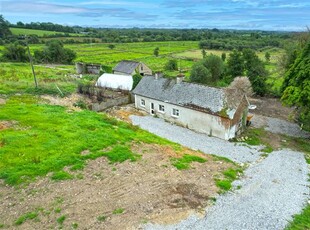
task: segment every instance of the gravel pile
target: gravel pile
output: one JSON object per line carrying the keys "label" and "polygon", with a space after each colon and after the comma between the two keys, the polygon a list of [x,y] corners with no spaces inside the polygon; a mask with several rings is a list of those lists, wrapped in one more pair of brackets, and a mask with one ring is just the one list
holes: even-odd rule
{"label": "gravel pile", "polygon": [[292,215],[300,212],[306,203],[309,196],[308,169],[303,154],[289,150],[280,150],[272,153],[264,160],[248,168],[245,172],[244,177],[240,180],[234,183],[235,186],[240,185],[241,189],[231,192],[219,197],[215,205],[207,210],[207,214],[205,218],[199,219],[193,216],[176,225],[166,226],[153,225],[149,224],[144,227],[147,229],[155,230],[164,229],[193,229],[202,230],[206,229],[211,230],[225,229],[229,230],[234,229],[238,230],[243,229],[259,229],[278,230],[283,229],[292,218]]}
{"label": "gravel pile", "polygon": [[259,115],[255,115],[252,119],[252,123],[254,127],[265,127],[265,130],[270,131],[268,132],[283,134],[291,136],[296,137],[310,138],[310,133],[300,129],[300,128],[296,123],[292,123],[284,120]]}
{"label": "gravel pile", "polygon": [[261,152],[258,151],[263,147],[255,147],[249,146],[245,144],[232,143],[221,139],[209,136],[205,134],[197,133],[188,129],[175,125],[168,123],[161,119],[148,116],[140,117],[142,116],[130,116],[131,119],[134,125],[138,125],[142,128],[148,131],[157,135],[195,150],[199,150],[207,154],[212,154],[228,158],[236,162],[241,163],[246,163],[253,162],[260,158]]}

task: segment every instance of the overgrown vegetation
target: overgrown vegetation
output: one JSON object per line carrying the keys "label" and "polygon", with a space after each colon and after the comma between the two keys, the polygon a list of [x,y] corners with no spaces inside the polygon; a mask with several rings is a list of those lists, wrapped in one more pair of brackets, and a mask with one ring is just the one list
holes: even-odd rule
{"label": "overgrown vegetation", "polygon": [[207,161],[207,160],[201,157],[193,155],[185,154],[180,158],[173,158],[171,159],[172,163],[172,165],[176,167],[177,169],[182,170],[189,169],[192,162],[196,162],[203,163]]}
{"label": "overgrown vegetation", "polygon": [[[33,180],[38,176],[43,176],[50,172],[54,173],[52,178],[56,180],[61,179],[68,179],[69,175],[63,172],[64,166],[70,166],[82,168],[86,160],[104,156],[108,157],[112,162],[122,162],[126,160],[133,161],[139,159],[138,155],[133,153],[130,149],[130,145],[133,141],[149,143],[170,144],[170,142],[148,133],[128,124],[111,119],[102,114],[89,111],[74,112],[68,113],[64,107],[47,105],[40,102],[37,98],[30,96],[12,96],[4,105],[0,105],[0,120],[16,121],[18,125],[14,127],[0,131],[0,142],[5,144],[0,149],[0,178],[5,180],[8,184],[15,185]],[[84,155],[80,153],[84,150],[89,150],[89,154]],[[112,149],[104,151],[108,147]]]}
{"label": "overgrown vegetation", "polygon": [[294,106],[298,106],[299,120],[302,124],[305,129],[310,131],[310,31],[308,37],[309,35],[308,41],[304,47],[301,50],[297,51],[297,56],[292,65],[291,65],[286,73],[284,81],[282,87],[283,94],[282,99],[287,105]]}

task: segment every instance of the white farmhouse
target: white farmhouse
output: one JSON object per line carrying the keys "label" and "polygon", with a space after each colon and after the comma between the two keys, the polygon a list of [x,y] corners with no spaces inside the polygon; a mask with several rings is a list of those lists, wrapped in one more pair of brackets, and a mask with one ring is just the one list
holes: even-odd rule
{"label": "white farmhouse", "polygon": [[160,78],[156,76],[144,76],[137,86],[133,91],[135,98],[135,104],[136,108],[147,111],[149,113],[169,121],[196,131],[227,140],[235,137],[241,131],[246,124],[246,120],[248,111],[248,104],[245,95],[234,89],[207,87],[207,86],[198,84],[183,82],[181,78],[174,79]]}

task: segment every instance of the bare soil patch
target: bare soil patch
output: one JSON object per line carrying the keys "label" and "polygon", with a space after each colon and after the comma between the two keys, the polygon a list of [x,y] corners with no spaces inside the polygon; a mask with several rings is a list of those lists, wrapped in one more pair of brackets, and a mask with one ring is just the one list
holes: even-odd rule
{"label": "bare soil patch", "polygon": [[2,98],[0,98],[0,105],[6,104],[6,100]]}
{"label": "bare soil patch", "polygon": [[141,111],[135,108],[134,104],[130,104],[128,105],[120,106],[116,106],[106,110],[105,112],[109,115],[115,118],[126,122],[131,123],[131,119],[129,117],[132,115],[142,116],[147,115],[147,113],[143,111]]}
{"label": "bare soil patch", "polygon": [[[58,182],[52,181],[47,177],[39,179],[27,186],[15,189],[0,182],[0,197],[1,201],[0,212],[0,224],[4,224],[4,229],[55,229],[61,226],[56,220],[62,216],[66,216],[61,228],[70,230],[75,222],[79,229],[137,229],[147,222],[162,223],[175,223],[185,218],[191,213],[203,212],[202,209],[210,203],[210,198],[215,196],[218,190],[214,182],[214,177],[219,176],[220,172],[232,166],[229,162],[214,161],[212,156],[207,156],[185,148],[181,152],[177,152],[170,147],[145,144],[136,144],[131,147],[134,152],[142,155],[141,159],[135,163],[127,161],[121,164],[109,164],[108,160],[104,157],[89,161],[87,167],[82,171],[74,172],[76,179]],[[193,163],[190,170],[178,170],[171,165],[170,158],[180,156],[185,153],[199,155],[207,159],[206,163]],[[32,220],[27,220],[19,226],[14,225],[16,219],[28,212],[38,212],[38,217]],[[112,214],[117,209],[123,212],[118,214]]]}
{"label": "bare soil patch", "polygon": [[280,119],[292,122],[292,121],[294,117],[294,109],[292,108],[283,106],[279,98],[269,98],[263,97],[261,98],[251,98],[249,99],[250,103],[257,106],[257,108],[256,109],[251,111],[251,113]]}
{"label": "bare soil patch", "polygon": [[47,103],[53,105],[57,105],[64,106],[68,107],[68,109],[76,111],[80,111],[81,109],[78,107],[74,106],[75,103],[79,101],[83,101],[87,103],[85,104],[89,104],[90,103],[90,99],[80,94],[79,94],[75,93],[77,94],[72,94],[69,96],[63,98],[49,95],[42,95],[41,98]]}
{"label": "bare soil patch", "polygon": [[15,126],[19,123],[16,121],[0,121],[0,130],[4,130]]}

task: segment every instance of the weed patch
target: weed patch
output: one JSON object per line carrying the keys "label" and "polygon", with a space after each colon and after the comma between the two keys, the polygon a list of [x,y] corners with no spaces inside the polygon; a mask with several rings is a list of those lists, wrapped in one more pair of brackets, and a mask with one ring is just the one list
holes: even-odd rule
{"label": "weed patch", "polygon": [[121,214],[125,211],[124,210],[123,208],[118,208],[114,210],[113,213],[114,214]]}
{"label": "weed patch", "polygon": [[225,191],[226,191],[230,190],[232,186],[231,184],[231,180],[223,179],[225,180],[216,180],[216,185],[221,189]]}
{"label": "weed patch", "polygon": [[97,220],[101,222],[105,221],[107,217],[102,215],[103,216],[99,216],[98,215]]}
{"label": "weed patch", "polygon": [[198,156],[190,155],[186,154],[181,158],[173,158],[171,159],[172,163],[172,165],[176,167],[177,169],[182,170],[189,169],[192,162],[196,162],[203,163],[207,161],[207,160]]}
{"label": "weed patch", "polygon": [[63,225],[64,222],[66,218],[66,216],[64,215],[62,216],[57,219],[57,223],[61,225]]}
{"label": "weed patch", "polygon": [[295,230],[310,229],[310,205],[307,205],[304,210],[303,210],[301,214],[295,215],[293,221],[284,229],[287,230]]}
{"label": "weed patch", "polygon": [[231,189],[232,187],[232,182],[238,178],[238,174],[241,173],[242,173],[242,169],[239,167],[235,168],[230,168],[224,171],[223,170],[223,174],[225,178],[226,179],[215,179],[216,185],[218,187],[221,189],[220,193],[225,192]]}
{"label": "weed patch", "polygon": [[74,177],[70,174],[64,171],[57,171],[59,172],[55,172],[51,177],[52,180],[60,181],[61,180],[68,180],[73,178]]}
{"label": "weed patch", "polygon": [[25,221],[34,219],[38,217],[38,213],[36,212],[29,212],[21,216],[16,220],[14,224],[16,225],[20,225],[24,223]]}

